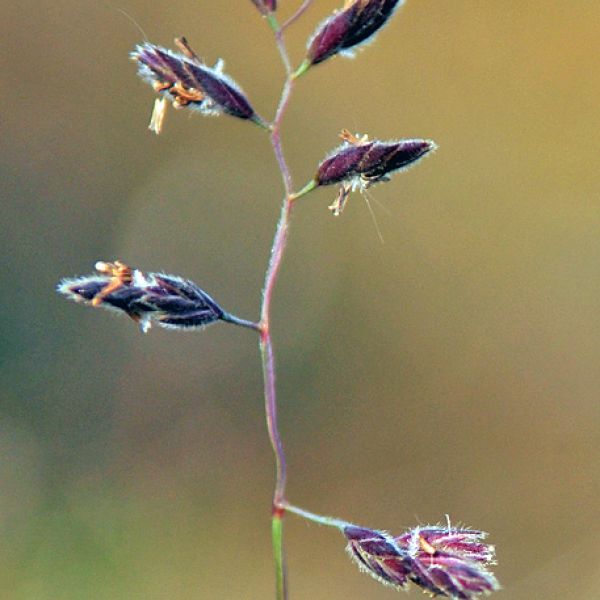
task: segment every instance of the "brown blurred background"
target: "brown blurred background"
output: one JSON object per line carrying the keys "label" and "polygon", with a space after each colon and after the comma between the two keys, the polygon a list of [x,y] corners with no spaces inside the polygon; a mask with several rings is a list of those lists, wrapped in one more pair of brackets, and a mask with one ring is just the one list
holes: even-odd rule
{"label": "brown blurred background", "polygon": [[[336,190],[326,188],[302,200],[294,215],[291,240],[274,306],[281,425],[290,461],[289,499],[309,509],[392,531],[449,517],[490,532],[498,550],[503,599],[592,600],[599,598],[600,385],[600,70],[600,4],[597,0],[557,1],[410,0],[377,40],[353,62],[338,58],[316,68],[300,81],[285,123],[284,140],[297,188],[309,178],[343,126],[381,138],[431,137],[441,145],[436,155],[371,192],[385,243],[381,245],[364,201],[356,195],[338,220],[326,211]],[[143,36],[122,10],[163,46],[182,33],[209,62],[221,55],[260,113],[271,117],[284,76],[269,31],[250,1],[28,0],[2,3],[0,153],[2,280],[0,439],[0,598],[11,600],[93,600],[266,599],[274,597],[268,520],[274,462],[265,432],[257,342],[253,333],[220,324],[195,335],[154,329],[144,337],[128,320],[67,303],[53,292],[60,277],[91,272],[94,261],[118,258],[146,270],[164,270],[190,277],[240,317],[255,318],[282,189],[265,133],[239,120],[171,112],[160,138],[146,130],[154,93],[137,79],[127,54]],[[289,517],[286,530],[292,599],[319,600],[396,597],[350,565],[338,534]],[[288,37],[295,64],[302,58],[305,39],[338,2],[318,0]],[[301,0],[281,0],[282,15],[290,14]]]}

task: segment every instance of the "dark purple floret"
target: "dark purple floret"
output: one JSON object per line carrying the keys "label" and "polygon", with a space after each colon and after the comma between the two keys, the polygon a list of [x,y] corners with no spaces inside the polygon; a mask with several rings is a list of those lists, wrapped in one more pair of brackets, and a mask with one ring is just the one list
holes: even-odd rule
{"label": "dark purple floret", "polygon": [[382,583],[402,589],[411,581],[433,595],[460,600],[473,600],[481,594],[486,594],[499,589],[499,584],[487,567],[494,563],[494,547],[484,543],[485,534],[476,530],[433,527],[415,528],[398,537],[394,538],[385,532],[347,525],[342,530],[348,542],[348,552],[360,567]]}
{"label": "dark purple floret", "polygon": [[162,316],[158,317],[159,324],[164,327],[177,328],[196,328],[205,326],[215,321],[214,313],[209,310],[200,310],[202,311],[190,312],[180,316]]}
{"label": "dark purple floret", "polygon": [[331,185],[360,174],[360,166],[365,156],[373,146],[373,142],[360,145],[348,145],[335,152],[320,164],[315,179],[318,185]]}
{"label": "dark purple floret", "polygon": [[361,170],[361,174],[366,178],[371,179],[376,179],[394,171],[407,167],[436,147],[432,141],[419,139],[410,139],[387,143],[376,143],[370,152],[365,156]]}
{"label": "dark purple floret", "polygon": [[343,9],[335,13],[322,22],[310,41],[308,46],[307,61],[311,64],[317,64],[338,53],[350,50],[371,38],[389,19],[393,14],[396,8],[403,4],[403,0],[354,0],[346,3]]}
{"label": "dark purple floret", "polygon": [[80,278],[63,280],[57,288],[60,293],[73,300],[94,306],[99,306],[123,312],[140,324],[141,329],[145,332],[154,321],[163,327],[178,328],[191,328],[204,326],[224,318],[225,314],[212,298],[191,281],[174,276],[160,273],[144,273],[130,268],[117,260],[115,263],[96,263],[98,274]]}
{"label": "dark purple floret", "polygon": [[379,30],[388,20],[393,14],[396,8],[403,4],[404,0],[373,0],[362,3],[365,5],[357,16],[355,23],[344,40],[342,48],[347,49],[357,45],[367,40]]}
{"label": "dark purple floret", "polygon": [[398,553],[398,549],[393,539],[380,532],[359,527],[353,526],[347,526],[344,530],[345,535],[349,541],[355,541],[359,542],[361,549],[370,554],[382,555],[386,554],[390,555],[394,555]]}
{"label": "dark purple floret", "polygon": [[315,177],[312,183],[313,186],[340,184],[340,190],[337,198],[329,208],[337,216],[342,212],[351,191],[359,190],[363,191],[372,185],[389,179],[389,175],[395,171],[406,168],[437,147],[433,140],[409,139],[383,142],[378,140],[369,140],[367,136],[352,135],[348,130],[342,130],[340,137],[344,140],[344,144],[335,150],[319,164]]}
{"label": "dark purple floret", "polygon": [[344,41],[352,24],[355,19],[356,8],[352,6],[347,9],[332,15],[322,23],[317,31],[311,40],[308,48],[307,57],[311,64],[316,64],[320,63],[339,52],[343,47]]}
{"label": "dark purple floret", "polygon": [[254,111],[249,102],[239,88],[230,82],[224,77],[218,75],[213,71],[207,68],[197,67],[192,66],[192,69],[197,78],[201,90],[228,114],[243,119],[252,119],[255,115]]}
{"label": "dark purple floret", "polygon": [[432,527],[414,528],[397,539],[398,546],[408,552],[411,571],[411,579],[426,590],[436,594],[463,600],[470,600],[483,593],[488,593],[499,589],[499,585],[493,574],[486,569],[494,563],[494,547],[482,542],[486,536],[484,532],[463,528],[459,529]]}
{"label": "dark purple floret", "polygon": [[277,7],[277,3],[276,0],[252,0],[261,13],[264,15],[275,12]]}
{"label": "dark purple floret", "polygon": [[405,556],[392,537],[383,532],[354,526],[349,526],[344,528],[343,532],[348,541],[347,549],[351,557],[356,560],[360,568],[385,585],[390,585],[399,589],[404,588],[408,583],[409,572],[404,563]]}
{"label": "dark purple floret", "polygon": [[[197,86],[197,82],[192,76],[191,72],[186,69],[186,64],[182,57],[170,51],[149,43],[137,46],[137,54],[132,55],[140,65],[140,72],[144,77],[173,84],[180,82],[183,88],[193,88]],[[141,71],[144,65],[148,70]]]}
{"label": "dark purple floret", "polygon": [[[223,317],[223,311],[211,297],[191,281],[163,274],[152,273],[147,276],[154,279],[157,284],[149,289],[153,292],[153,306],[166,314],[173,315],[176,322],[182,314],[193,321],[200,320],[199,313],[205,315],[202,320],[206,320],[208,315],[212,315],[212,320]],[[163,322],[167,322],[167,317],[159,319]]]}
{"label": "dark purple floret", "polygon": [[339,136],[346,142],[320,163],[314,181],[319,185],[329,185],[346,181],[352,183],[352,179],[360,178],[365,183],[372,183],[383,178],[394,171],[407,167],[429,152],[437,147],[433,140],[411,139],[383,142],[378,140],[370,141],[366,136],[358,137],[344,129]]}
{"label": "dark purple floret", "polygon": [[243,119],[260,120],[243,92],[236,83],[223,73],[220,68],[211,68],[201,62],[191,50],[186,55],[180,54],[150,43],[137,46],[131,57],[138,63],[140,76],[148,81],[156,91],[171,100],[176,107],[187,106],[198,109],[205,114],[218,114],[222,112]]}

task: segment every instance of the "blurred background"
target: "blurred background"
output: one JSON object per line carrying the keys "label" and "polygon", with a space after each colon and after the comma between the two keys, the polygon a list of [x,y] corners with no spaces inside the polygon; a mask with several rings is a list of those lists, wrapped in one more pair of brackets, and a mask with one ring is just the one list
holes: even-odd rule
{"label": "blurred background", "polygon": [[[294,214],[290,245],[275,297],[273,329],[277,358],[281,427],[289,459],[289,498],[305,508],[397,533],[414,524],[451,520],[489,531],[497,550],[504,599],[596,600],[600,586],[598,558],[600,470],[600,228],[598,154],[600,146],[600,5],[596,0],[524,2],[411,0],[354,62],[336,57],[301,79],[284,123],[284,144],[297,188],[309,179],[343,127],[379,138],[424,137],[436,139],[441,149],[417,167],[372,190],[372,205],[385,241],[382,245],[363,199],[355,194],[337,220],[326,210],[337,191],[323,188],[302,200]],[[161,137],[147,131],[154,92],[137,78],[128,54],[144,36],[165,46],[182,33],[209,63],[221,56],[260,114],[272,117],[284,76],[269,30],[250,1],[166,0],[28,0],[4,3],[0,35],[3,108],[0,114],[2,334],[0,340],[0,596],[9,600],[273,599],[270,517],[274,463],[265,430],[257,339],[251,331],[220,324],[196,334],[153,329],[144,336],[126,319],[68,303],[53,291],[61,277],[91,273],[95,261],[119,258],[146,271],[164,270],[194,279],[232,313],[254,319],[283,189],[265,132],[239,120],[170,111]],[[289,516],[286,531],[292,598],[318,600],[396,597],[349,563],[341,535]],[[318,0],[287,36],[295,65],[303,58],[306,37],[340,2]],[[292,13],[301,0],[281,0],[282,17]]]}

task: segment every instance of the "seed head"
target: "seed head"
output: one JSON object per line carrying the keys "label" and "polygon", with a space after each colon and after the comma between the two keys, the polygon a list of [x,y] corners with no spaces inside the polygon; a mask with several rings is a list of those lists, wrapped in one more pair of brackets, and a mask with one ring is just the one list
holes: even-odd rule
{"label": "seed head", "polygon": [[347,0],[342,10],[335,12],[321,23],[310,40],[308,46],[307,58],[305,62],[306,68],[311,65],[317,64],[338,53],[353,57],[353,51],[361,44],[373,37],[385,24],[393,14],[396,9],[403,4],[404,0]]}
{"label": "seed head", "polygon": [[352,134],[347,130],[343,130],[340,136],[345,142],[320,163],[314,181],[317,186],[340,184],[339,196],[330,208],[337,217],[341,212],[351,191],[359,190],[364,191],[376,183],[388,181],[392,172],[406,169],[429,152],[436,149],[437,145],[432,140],[420,139],[407,139],[388,141],[370,140],[366,135],[361,137]]}
{"label": "seed head", "polygon": [[114,263],[98,262],[95,266],[97,274],[61,281],[57,288],[59,293],[74,301],[119,312],[123,312],[139,324],[142,331],[146,332],[154,322],[163,327],[177,329],[187,329],[203,327],[223,318],[224,312],[209,295],[191,281],[175,276],[162,273],[146,273],[132,269],[120,261]]}
{"label": "seed head", "polygon": [[[131,57],[138,65],[138,74],[150,84],[156,92],[171,102],[175,108],[188,107],[210,116],[219,115],[225,113],[243,119],[250,119],[262,125],[262,120],[255,112],[241,88],[223,72],[224,62],[219,60],[214,67],[207,66],[194,52],[184,38],[177,38],[176,43],[183,53],[177,53],[150,43],[145,43],[137,46]],[[150,128],[157,132],[161,130],[154,125],[157,121],[162,125],[165,106],[161,105],[153,114]]]}
{"label": "seed head", "polygon": [[406,588],[411,581],[432,595],[461,600],[472,600],[481,594],[487,594],[500,588],[497,579],[486,568],[494,564],[494,547],[482,542],[487,535],[483,532],[464,528],[440,527],[417,527],[398,537],[393,537],[385,532],[348,525],[342,530],[348,541],[347,551],[360,567],[382,583],[400,589]]}

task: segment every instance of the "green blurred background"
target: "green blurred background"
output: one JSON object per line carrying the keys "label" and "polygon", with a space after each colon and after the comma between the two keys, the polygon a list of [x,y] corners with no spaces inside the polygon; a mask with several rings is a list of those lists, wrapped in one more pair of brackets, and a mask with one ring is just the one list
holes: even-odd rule
{"label": "green blurred background", "polygon": [[[493,533],[504,599],[596,600],[600,586],[599,536],[600,446],[600,175],[600,4],[597,0],[555,1],[411,0],[358,60],[334,59],[310,72],[299,84],[284,125],[284,141],[297,188],[308,179],[343,127],[382,138],[431,137],[441,145],[436,155],[372,191],[373,206],[386,243],[381,244],[364,201],[355,195],[337,220],[326,209],[336,192],[325,188],[303,199],[295,211],[291,239],[275,300],[273,329],[277,353],[281,426],[289,456],[289,499],[309,509],[392,531],[449,517]],[[146,131],[154,93],[138,79],[127,55],[142,37],[126,11],[155,43],[166,45],[182,33],[209,62],[221,55],[260,113],[272,116],[284,75],[269,32],[250,1],[26,0],[2,3],[0,150],[2,277],[0,444],[0,598],[9,600],[266,599],[274,597],[268,521],[274,462],[265,432],[257,341],[251,331],[220,325],[194,335],[154,329],[144,337],[129,320],[67,303],[53,292],[60,277],[89,273],[95,261],[119,258],[139,268],[179,273],[199,283],[233,313],[254,319],[281,195],[280,179],[264,131],[232,118],[208,119],[171,110],[161,137]],[[286,529],[292,599],[318,600],[396,597],[349,564],[339,534],[289,517]],[[318,0],[288,36],[295,64],[314,25],[340,3]],[[288,16],[300,0],[281,0],[281,13]]]}

